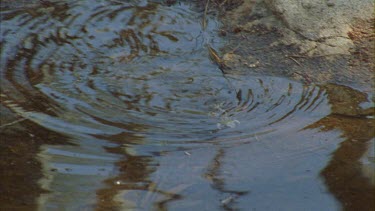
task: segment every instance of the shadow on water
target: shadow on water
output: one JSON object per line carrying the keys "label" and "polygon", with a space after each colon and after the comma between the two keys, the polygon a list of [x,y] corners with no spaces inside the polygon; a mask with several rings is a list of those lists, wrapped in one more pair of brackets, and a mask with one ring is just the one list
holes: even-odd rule
{"label": "shadow on water", "polygon": [[273,210],[331,210],[339,208],[350,210],[360,208],[373,209],[374,187],[361,171],[363,158],[370,142],[374,140],[372,104],[368,103],[367,110],[362,108],[369,96],[348,87],[335,85],[309,86],[283,78],[268,76],[224,75],[210,59],[207,47],[219,48],[223,41],[216,34],[217,24],[212,16],[202,30],[202,14],[195,11],[190,3],[165,4],[161,1],[65,1],[56,3],[43,1],[42,5],[8,8],[4,7],[1,12],[1,148],[1,208],[25,208],[45,210],[63,209],[72,210],[153,210],[233,210],[242,209]]}

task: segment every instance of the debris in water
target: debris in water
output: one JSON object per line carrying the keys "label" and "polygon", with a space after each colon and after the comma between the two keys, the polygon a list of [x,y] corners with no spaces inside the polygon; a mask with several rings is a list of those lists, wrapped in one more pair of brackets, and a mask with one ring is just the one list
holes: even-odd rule
{"label": "debris in water", "polygon": [[230,196],[222,200],[221,199],[221,204],[225,206],[226,205],[227,205],[232,202],[235,198],[233,195],[230,195]]}
{"label": "debris in water", "polygon": [[230,117],[225,114],[221,117],[221,118],[219,123],[217,123],[217,127],[218,129],[222,129],[226,127],[233,128],[234,128],[241,123],[240,122],[240,121],[234,119]]}

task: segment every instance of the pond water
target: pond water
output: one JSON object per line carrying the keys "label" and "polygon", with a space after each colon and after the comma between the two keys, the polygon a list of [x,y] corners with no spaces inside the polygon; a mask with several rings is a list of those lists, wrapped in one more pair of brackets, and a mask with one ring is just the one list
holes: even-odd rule
{"label": "pond water", "polygon": [[[352,204],[366,202],[374,188],[360,170],[359,158],[371,160],[371,156],[363,156],[373,138],[373,121],[370,116],[335,112],[348,106],[359,110],[371,107],[368,95],[348,87],[336,85],[307,85],[281,77],[244,74],[224,74],[210,58],[208,48],[219,49],[226,42],[216,34],[220,24],[210,15],[202,25],[203,16],[192,4],[182,2],[171,5],[156,1],[98,1],[73,1],[45,2],[41,5],[31,5],[1,10],[1,104],[12,112],[21,121],[25,120],[63,136],[66,144],[51,144],[54,140],[46,136],[35,157],[41,164],[41,176],[37,184],[49,192],[42,192],[34,199],[38,210],[272,210],[334,210],[346,207],[345,200]],[[345,162],[359,188],[347,194],[364,194],[362,199],[353,199],[340,192],[348,175],[335,171],[335,162]],[[337,153],[343,147],[343,143],[352,143],[347,149],[341,158]],[[343,179],[342,183],[331,183],[333,177]],[[353,124],[358,125],[356,130],[351,131]],[[13,140],[8,134],[4,139]]]}

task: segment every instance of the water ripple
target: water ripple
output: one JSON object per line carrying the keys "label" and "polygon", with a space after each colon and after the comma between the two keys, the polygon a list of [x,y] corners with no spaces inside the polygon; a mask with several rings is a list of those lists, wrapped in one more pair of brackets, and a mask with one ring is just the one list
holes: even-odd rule
{"label": "water ripple", "polygon": [[[108,157],[102,150],[110,145],[105,139],[125,147],[124,153],[129,156],[140,155],[153,155],[167,151],[185,150],[210,146],[234,147],[256,142],[262,138],[298,131],[327,115],[330,111],[325,90],[317,86],[308,86],[283,78],[267,76],[223,76],[217,66],[211,62],[205,44],[219,48],[222,41],[214,35],[218,23],[211,19],[206,29],[202,31],[200,15],[189,8],[189,4],[182,3],[173,7],[168,7],[154,2],[124,1],[64,1],[39,7],[1,11],[2,30],[0,39],[1,45],[1,93],[2,103],[19,115],[45,127],[73,138],[80,148],[67,148],[45,147],[40,156],[45,158],[44,165],[64,175],[97,175],[100,181],[106,176],[113,174],[113,164],[118,157]],[[157,190],[172,199],[180,197]],[[60,175],[54,180],[61,183],[65,177]],[[53,179],[45,179],[46,189]],[[90,186],[82,181],[82,185]]]}

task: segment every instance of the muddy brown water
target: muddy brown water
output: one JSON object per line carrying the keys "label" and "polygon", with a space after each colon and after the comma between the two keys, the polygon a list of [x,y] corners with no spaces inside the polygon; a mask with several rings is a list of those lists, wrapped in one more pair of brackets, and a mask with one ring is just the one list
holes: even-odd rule
{"label": "muddy brown water", "polygon": [[220,23],[210,16],[202,28],[202,13],[195,10],[192,4],[182,2],[171,5],[156,1],[63,1],[56,3],[48,2],[11,7],[4,6],[1,12],[1,155],[0,209],[68,210],[339,210],[373,210],[374,186],[365,170],[373,167],[374,157],[369,152],[374,139],[374,117],[361,110],[372,109],[371,95],[343,85],[307,85],[285,78],[266,75],[224,75],[216,64],[210,60],[208,46],[218,50],[225,41],[217,35]]}

